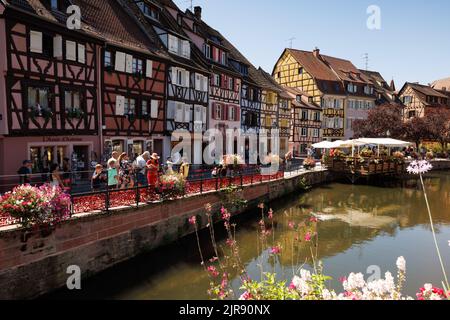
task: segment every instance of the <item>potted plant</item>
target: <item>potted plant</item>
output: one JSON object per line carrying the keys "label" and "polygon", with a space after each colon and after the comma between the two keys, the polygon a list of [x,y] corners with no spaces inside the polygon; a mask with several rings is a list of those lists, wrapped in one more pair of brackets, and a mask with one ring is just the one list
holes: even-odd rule
{"label": "potted plant", "polygon": [[182,175],[176,174],[165,174],[160,177],[160,183],[159,181],[158,191],[161,196],[164,200],[172,199],[176,199],[184,196],[186,191],[186,181]]}
{"label": "potted plant", "polygon": [[308,159],[305,159],[303,163],[303,167],[307,170],[314,169],[316,167],[316,163],[314,159],[310,158],[306,158]]}
{"label": "potted plant", "polygon": [[53,113],[50,108],[42,107],[38,105],[38,106],[33,107],[29,108],[29,113],[30,117],[34,119],[40,117],[44,118],[46,120],[52,119]]}
{"label": "potted plant", "polygon": [[67,110],[66,111],[66,115],[68,119],[82,119],[84,116],[84,111],[79,108],[71,108]]}

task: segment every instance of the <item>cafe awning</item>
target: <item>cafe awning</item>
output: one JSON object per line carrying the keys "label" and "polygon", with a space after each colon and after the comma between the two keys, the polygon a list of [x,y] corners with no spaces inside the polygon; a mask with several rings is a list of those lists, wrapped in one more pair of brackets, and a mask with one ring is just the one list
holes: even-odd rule
{"label": "cafe awning", "polygon": [[360,143],[363,145],[373,145],[391,147],[406,147],[412,144],[412,143],[404,141],[388,138],[362,138],[360,139],[356,139],[355,141],[356,143]]}

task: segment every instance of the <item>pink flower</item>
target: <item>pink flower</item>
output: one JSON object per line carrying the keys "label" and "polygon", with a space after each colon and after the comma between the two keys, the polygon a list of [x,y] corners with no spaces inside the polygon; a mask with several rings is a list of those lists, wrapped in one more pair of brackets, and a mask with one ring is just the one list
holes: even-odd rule
{"label": "pink flower", "polygon": [[273,218],[273,211],[271,208],[268,213],[268,217],[271,221]]}
{"label": "pink flower", "polygon": [[315,223],[319,221],[318,220],[316,217],[311,217],[310,219],[310,223],[311,222]]}
{"label": "pink flower", "polygon": [[217,270],[214,266],[209,266],[207,269],[211,276],[213,277],[217,277],[219,276],[219,272]]}
{"label": "pink flower", "polygon": [[270,252],[271,254],[276,255],[280,254],[281,252],[281,248],[279,246],[275,246],[274,248],[273,246]]}
{"label": "pink flower", "polygon": [[221,209],[222,219],[226,221],[229,221],[231,217],[231,215],[223,206]]}
{"label": "pink flower", "polygon": [[309,232],[307,233],[306,234],[304,238],[304,240],[308,242],[311,241],[311,233]]}
{"label": "pink flower", "polygon": [[240,300],[252,300],[253,298],[252,294],[247,291],[243,293],[239,299]]}
{"label": "pink flower", "polygon": [[189,218],[189,223],[192,225],[196,225],[196,216],[191,216],[193,217]]}
{"label": "pink flower", "polygon": [[295,223],[291,221],[291,222],[288,223],[288,225],[290,229],[294,229],[295,227]]}

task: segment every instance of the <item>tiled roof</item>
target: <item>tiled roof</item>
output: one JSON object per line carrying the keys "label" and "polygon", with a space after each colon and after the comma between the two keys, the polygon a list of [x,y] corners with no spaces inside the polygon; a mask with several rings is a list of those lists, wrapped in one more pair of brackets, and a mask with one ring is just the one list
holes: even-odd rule
{"label": "tiled roof", "polygon": [[431,85],[432,87],[433,88],[437,90],[441,90],[444,88],[446,88],[446,91],[450,91],[450,77],[448,78],[446,78],[434,81]]}
{"label": "tiled roof", "polygon": [[[292,104],[296,107],[303,108],[307,108],[317,110],[323,110],[318,105],[314,103],[310,103],[309,100],[310,96],[304,92],[297,88],[290,87],[286,86],[283,86],[283,88],[290,97],[292,100]],[[297,97],[299,94],[301,97],[301,101],[297,101]]]}
{"label": "tiled roof", "polygon": [[323,61],[319,59],[314,56],[313,52],[293,49],[286,49],[314,78],[318,80],[335,81],[341,81],[338,77]]}
{"label": "tiled roof", "polygon": [[346,81],[358,83],[362,83],[366,84],[370,83],[370,79],[364,74],[359,71],[350,61],[343,59],[333,57],[324,55],[320,55],[328,64],[338,75],[341,80]]}
{"label": "tiled roof", "polygon": [[125,47],[134,50],[138,50],[147,53],[155,53],[159,49],[157,45],[153,43],[128,13],[124,9],[118,0],[73,0],[74,4],[79,6],[83,14],[83,19],[89,26],[93,28],[93,33],[103,38],[108,42],[114,45]]}
{"label": "tiled roof", "polygon": [[427,96],[431,96],[443,98],[447,98],[447,96],[443,94],[429,86],[415,83],[406,83],[406,85],[408,85],[414,90]]}

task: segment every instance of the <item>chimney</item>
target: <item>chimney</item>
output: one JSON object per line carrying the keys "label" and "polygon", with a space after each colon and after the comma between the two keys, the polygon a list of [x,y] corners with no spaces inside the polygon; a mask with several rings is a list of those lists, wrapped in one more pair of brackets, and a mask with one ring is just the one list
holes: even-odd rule
{"label": "chimney", "polygon": [[320,49],[316,47],[313,51],[313,55],[317,58],[319,58],[320,54]]}
{"label": "chimney", "polygon": [[195,6],[194,9],[194,13],[197,19],[200,20],[201,20],[202,16],[202,8],[199,6]]}

